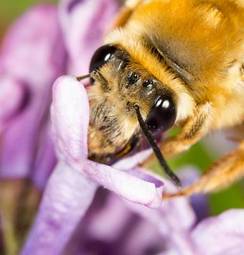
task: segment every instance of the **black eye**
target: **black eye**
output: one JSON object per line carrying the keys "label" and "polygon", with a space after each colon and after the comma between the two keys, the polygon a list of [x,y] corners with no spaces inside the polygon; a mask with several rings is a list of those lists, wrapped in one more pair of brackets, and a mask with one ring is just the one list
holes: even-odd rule
{"label": "black eye", "polygon": [[170,95],[164,95],[157,98],[154,105],[149,113],[149,114],[146,121],[148,128],[152,131],[156,131],[158,130],[165,131],[172,127],[175,122],[176,118],[176,110],[175,105]]}
{"label": "black eye", "polygon": [[90,73],[95,70],[100,68],[102,66],[107,62],[108,62],[113,55],[117,49],[115,46],[111,45],[104,45],[96,50],[91,60],[89,70]]}

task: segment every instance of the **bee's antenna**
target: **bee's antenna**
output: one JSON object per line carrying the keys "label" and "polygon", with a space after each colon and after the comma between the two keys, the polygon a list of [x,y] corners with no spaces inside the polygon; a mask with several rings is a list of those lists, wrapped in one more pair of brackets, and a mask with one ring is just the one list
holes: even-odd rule
{"label": "bee's antenna", "polygon": [[79,81],[81,81],[82,80],[90,77],[90,74],[86,74],[88,75],[85,75],[81,76],[75,78]]}
{"label": "bee's antenna", "polygon": [[165,172],[170,178],[177,186],[181,186],[181,184],[180,180],[173,172],[168,165],[156,143],[150,131],[147,127],[146,124],[143,119],[138,105],[135,105],[134,107],[137,115],[138,121],[143,132],[147,140],[151,146],[160,164],[164,170]]}

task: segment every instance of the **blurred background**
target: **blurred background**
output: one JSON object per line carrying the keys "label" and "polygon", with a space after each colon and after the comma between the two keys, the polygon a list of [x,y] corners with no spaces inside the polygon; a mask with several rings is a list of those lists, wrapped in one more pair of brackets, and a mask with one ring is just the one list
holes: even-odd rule
{"label": "blurred background", "polygon": [[[229,144],[224,143],[222,138],[216,137],[211,135],[207,140],[207,142],[198,144],[193,146],[192,150],[169,162],[173,169],[179,169],[191,166],[198,169],[202,172],[204,170],[221,154],[223,153],[223,147],[224,151],[229,149]],[[244,208],[244,185],[243,180],[227,189],[218,193],[209,195],[209,202],[211,214],[216,214],[221,212],[229,208]],[[1,0],[0,3],[0,42],[5,32],[10,24],[27,9],[31,6],[40,3],[55,3],[59,1],[55,0],[47,0],[43,1],[31,0],[15,0],[5,1]],[[154,166],[155,171],[160,171],[157,165],[156,162]]]}
{"label": "blurred background", "polygon": [[33,5],[40,3],[54,3],[58,1],[56,0],[31,0],[17,0],[3,1],[4,0],[0,1],[0,36],[2,37],[3,34],[9,24],[18,16],[22,13],[28,8]]}

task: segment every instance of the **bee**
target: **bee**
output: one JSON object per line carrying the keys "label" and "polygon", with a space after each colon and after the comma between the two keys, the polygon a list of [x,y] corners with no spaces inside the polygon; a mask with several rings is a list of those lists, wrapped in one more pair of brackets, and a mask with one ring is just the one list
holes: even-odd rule
{"label": "bee", "polygon": [[[91,124],[89,132],[89,143],[90,157],[105,163],[111,160],[111,155],[123,156],[140,147],[143,134],[152,147],[163,168],[170,177],[176,184],[180,183],[179,179],[168,167],[163,155],[167,158],[171,157],[188,149],[207,134],[217,129],[232,128],[244,125],[244,1],[238,0],[128,0],[125,4],[115,21],[115,28],[105,37],[105,43],[94,54],[90,63],[90,75],[92,86],[88,87],[91,106]],[[224,187],[244,175],[244,139],[241,138],[238,146],[234,151],[218,161],[193,185],[180,189],[176,194],[168,194],[168,197],[183,195],[190,195],[197,192],[209,192]],[[175,126],[180,127],[180,132],[176,136],[162,139],[161,135]]]}

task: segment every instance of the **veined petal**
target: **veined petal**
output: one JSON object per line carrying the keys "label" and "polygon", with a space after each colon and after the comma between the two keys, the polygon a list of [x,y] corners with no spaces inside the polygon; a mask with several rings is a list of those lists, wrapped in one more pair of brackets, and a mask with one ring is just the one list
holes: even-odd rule
{"label": "veined petal", "polygon": [[102,43],[105,33],[108,29],[114,17],[118,10],[118,2],[120,1],[114,0],[62,0],[60,7],[60,21],[62,25],[66,46],[68,50],[70,63],[70,73],[76,75],[76,76],[87,73],[91,57],[94,52]]}
{"label": "veined petal", "polygon": [[78,172],[61,162],[57,166],[48,182],[40,208],[38,215],[22,252],[22,255],[57,255],[62,254],[62,251],[72,235],[79,222],[86,212],[92,201],[97,187],[98,186],[88,180]]}
{"label": "veined petal", "polygon": [[67,164],[71,165],[75,168],[77,168],[77,165],[83,164],[82,160],[86,159],[88,154],[87,143],[87,137],[89,117],[89,108],[87,94],[85,89],[81,83],[74,78],[67,76],[60,77],[55,83],[53,90],[53,100],[51,112],[53,128],[55,138],[56,146],[59,157],[66,161]]}
{"label": "veined petal", "polygon": [[162,192],[162,186],[158,187],[152,182],[145,181],[127,173],[113,168],[105,165],[96,163],[92,161],[88,161],[83,170],[86,175],[93,180],[108,189],[112,191],[126,199],[130,201],[145,205],[149,207],[157,208],[161,206],[162,200],[161,196]]}

